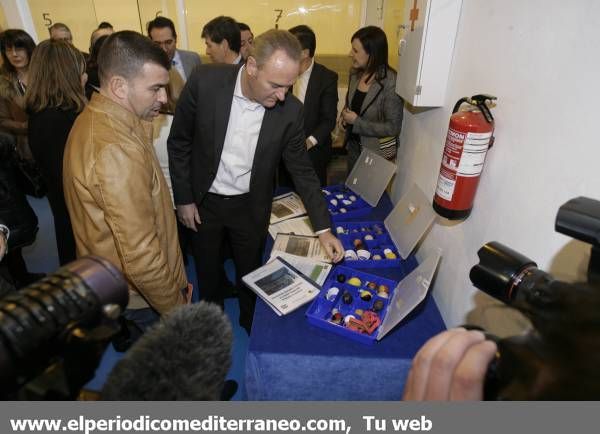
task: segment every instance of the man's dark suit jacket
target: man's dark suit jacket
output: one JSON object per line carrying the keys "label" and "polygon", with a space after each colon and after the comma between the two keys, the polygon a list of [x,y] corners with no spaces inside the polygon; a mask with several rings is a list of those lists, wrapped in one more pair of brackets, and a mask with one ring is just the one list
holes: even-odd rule
{"label": "man's dark suit jacket", "polygon": [[304,101],[304,130],[307,137],[311,135],[317,139],[318,144],[309,150],[309,155],[317,171],[325,172],[327,164],[331,158],[331,133],[335,127],[337,115],[338,92],[337,88],[338,82],[338,74],[315,62],[308,84]]}
{"label": "man's dark suit jacket", "polygon": [[[189,78],[178,102],[168,141],[169,164],[175,203],[180,204],[201,203],[216,177],[226,134],[236,80],[240,65],[199,65]],[[306,208],[315,231],[330,228],[330,219],[317,177],[306,152],[301,102],[287,93],[285,101],[265,110],[254,159],[250,182],[251,207],[248,217],[252,219],[249,223],[256,225],[257,230],[267,231],[271,209],[275,171],[282,157],[291,174]]]}

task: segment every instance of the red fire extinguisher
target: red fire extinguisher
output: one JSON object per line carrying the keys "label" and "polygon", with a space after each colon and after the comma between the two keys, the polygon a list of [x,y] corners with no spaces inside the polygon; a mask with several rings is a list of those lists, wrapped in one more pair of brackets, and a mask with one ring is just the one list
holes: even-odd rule
{"label": "red fire extinguisher", "polygon": [[[483,168],[487,152],[493,143],[494,120],[490,111],[486,104],[496,99],[496,97],[485,94],[462,98],[455,104],[449,125],[433,205],[434,210],[442,216],[452,220],[458,220],[467,218],[471,212],[475,195]],[[458,111],[464,103],[470,104],[470,109],[463,111]]]}

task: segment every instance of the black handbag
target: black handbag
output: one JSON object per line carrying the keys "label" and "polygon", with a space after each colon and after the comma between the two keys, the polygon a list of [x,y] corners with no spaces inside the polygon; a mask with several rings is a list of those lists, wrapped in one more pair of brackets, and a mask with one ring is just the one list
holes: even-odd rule
{"label": "black handbag", "polygon": [[17,181],[21,189],[25,194],[37,198],[41,198],[45,196],[47,192],[47,187],[42,175],[40,168],[34,160],[24,158],[18,154],[15,149],[14,156],[14,161],[17,172]]}

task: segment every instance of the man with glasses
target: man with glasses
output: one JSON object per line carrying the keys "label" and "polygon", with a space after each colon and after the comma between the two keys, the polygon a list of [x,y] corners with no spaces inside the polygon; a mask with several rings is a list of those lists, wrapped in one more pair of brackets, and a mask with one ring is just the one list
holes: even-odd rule
{"label": "man with glasses", "polygon": [[201,63],[200,56],[195,52],[177,49],[177,36],[173,21],[165,17],[159,16],[147,24],[147,33],[150,39],[164,50],[167,54],[174,70],[178,72],[184,83],[186,81],[194,67]]}

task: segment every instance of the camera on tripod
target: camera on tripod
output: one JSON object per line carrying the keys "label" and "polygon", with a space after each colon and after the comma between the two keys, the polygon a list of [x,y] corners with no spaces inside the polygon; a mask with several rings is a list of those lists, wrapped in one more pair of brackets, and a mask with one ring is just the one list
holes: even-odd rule
{"label": "camera on tripod", "polygon": [[487,243],[478,252],[480,262],[471,269],[470,278],[474,286],[523,313],[532,322],[533,328],[528,334],[497,340],[498,352],[487,373],[484,395],[486,399],[537,400],[583,400],[600,398],[600,274],[600,201],[584,197],[578,197],[567,202],[558,209],[554,230],[592,245],[586,282],[569,283],[557,280],[552,275],[537,268],[537,264],[525,256],[498,242]]}

